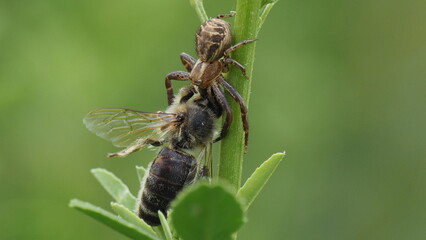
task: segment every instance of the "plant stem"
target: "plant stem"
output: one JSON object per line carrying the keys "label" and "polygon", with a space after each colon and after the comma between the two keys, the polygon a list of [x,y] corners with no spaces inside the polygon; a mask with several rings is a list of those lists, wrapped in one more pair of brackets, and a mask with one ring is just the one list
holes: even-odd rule
{"label": "plant stem", "polygon": [[[234,114],[234,120],[231,125],[228,135],[221,142],[221,148],[219,164],[219,178],[228,181],[237,191],[241,184],[241,178],[244,150],[244,133],[241,119],[239,118],[240,109],[238,104],[229,96],[227,96],[231,109]],[[259,15],[262,1],[258,0],[237,0],[236,9],[237,14],[235,18],[234,27],[234,39],[235,43],[248,39],[255,39],[258,31],[257,27],[259,19]],[[245,66],[247,73],[250,77],[249,79],[245,78],[239,69],[231,67],[230,71],[227,78],[228,82],[242,95],[248,107],[251,87],[251,76],[253,67],[256,41],[246,45],[232,54],[232,58]]]}
{"label": "plant stem", "polygon": [[208,17],[205,11],[203,4],[203,0],[190,0],[190,3],[194,8],[202,23],[208,20]]}

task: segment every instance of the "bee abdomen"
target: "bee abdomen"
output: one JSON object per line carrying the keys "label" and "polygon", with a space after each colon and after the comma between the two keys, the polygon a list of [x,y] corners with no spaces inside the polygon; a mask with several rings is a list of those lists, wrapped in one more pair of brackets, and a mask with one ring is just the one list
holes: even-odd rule
{"label": "bee abdomen", "polygon": [[139,217],[152,226],[156,226],[160,224],[158,216],[158,211],[162,211],[165,216],[170,203],[183,188],[188,177],[190,170],[193,169],[196,162],[195,158],[185,153],[168,148],[165,148],[161,150],[152,164],[142,192],[141,200],[139,208]]}
{"label": "bee abdomen", "polygon": [[203,23],[197,33],[196,38],[196,50],[197,54],[201,61],[206,62],[211,62],[215,61],[219,59],[223,56],[224,51],[230,47],[232,42],[232,35],[229,23],[220,19],[213,18]]}

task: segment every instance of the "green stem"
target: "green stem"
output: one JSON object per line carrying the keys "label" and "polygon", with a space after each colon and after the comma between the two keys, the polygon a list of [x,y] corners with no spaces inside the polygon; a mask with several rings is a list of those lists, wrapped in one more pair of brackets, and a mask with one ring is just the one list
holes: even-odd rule
{"label": "green stem", "polygon": [[208,20],[208,17],[205,11],[203,4],[203,0],[190,0],[190,3],[194,8],[202,23]]}
{"label": "green stem", "polygon": [[[221,142],[221,148],[219,164],[219,178],[228,181],[236,190],[240,189],[242,168],[244,152],[244,133],[242,123],[238,116],[240,116],[240,110],[239,106],[234,100],[227,96],[231,109],[235,116],[230,128],[228,135]],[[234,27],[234,41],[235,43],[248,39],[255,39],[258,31],[258,24],[262,0],[237,0],[236,9],[237,14],[235,18]],[[251,87],[251,77],[248,79],[244,77],[239,69],[235,68],[231,68],[227,78],[228,82],[242,95],[248,107]],[[245,66],[249,76],[251,76],[253,67],[256,42],[246,45],[232,54],[232,58]]]}

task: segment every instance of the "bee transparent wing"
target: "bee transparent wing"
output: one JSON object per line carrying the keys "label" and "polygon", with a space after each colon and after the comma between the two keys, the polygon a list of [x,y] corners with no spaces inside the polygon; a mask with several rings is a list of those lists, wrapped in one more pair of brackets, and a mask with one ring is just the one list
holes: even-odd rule
{"label": "bee transparent wing", "polygon": [[207,153],[205,157],[204,166],[204,173],[203,171],[204,177],[208,177],[210,180],[213,176],[213,149],[212,145],[214,145],[210,142],[209,144],[208,142],[206,149],[207,147],[206,153]]}
{"label": "bee transparent wing", "polygon": [[171,113],[154,113],[125,109],[114,108],[109,109],[97,109],[90,112],[87,115],[83,120],[84,123],[89,130],[104,139],[112,142],[116,147],[129,147],[149,137],[153,140],[161,140],[161,136],[165,134],[173,121],[176,115]]}

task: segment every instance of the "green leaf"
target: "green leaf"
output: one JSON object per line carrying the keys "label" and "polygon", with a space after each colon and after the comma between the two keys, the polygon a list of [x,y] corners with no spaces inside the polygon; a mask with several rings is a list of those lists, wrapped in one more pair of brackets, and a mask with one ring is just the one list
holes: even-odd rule
{"label": "green leaf", "polygon": [[136,226],[126,221],[99,207],[93,205],[89,203],[81,201],[77,199],[70,200],[69,206],[84,213],[101,222],[115,230],[132,239],[137,240],[160,240],[156,236],[143,232]]}
{"label": "green leaf", "polygon": [[162,226],[163,228],[164,233],[167,240],[173,240],[172,234],[168,223],[166,218],[162,212],[160,211],[158,211],[158,215]]}
{"label": "green leaf", "polygon": [[141,219],[134,213],[121,204],[112,202],[114,203],[111,203],[111,206],[114,212],[116,213],[122,218],[128,222],[138,227],[142,232],[146,232],[148,234],[155,235],[155,233],[150,226]]}
{"label": "green leaf", "polygon": [[104,169],[96,168],[98,169],[92,169],[91,172],[108,193],[119,203],[123,205],[129,209],[134,210],[136,205],[136,199],[131,193],[127,186],[117,177],[112,173]]}
{"label": "green leaf", "polygon": [[241,227],[244,222],[244,215],[242,206],[235,196],[228,189],[221,185],[216,184],[210,185],[205,183],[201,183],[184,191],[172,205],[172,210],[170,219],[173,226],[178,235],[183,239],[188,240],[226,240],[231,239],[231,235],[237,231]]}
{"label": "green leaf", "polygon": [[258,23],[257,24],[256,34],[257,36],[259,32],[269,13],[272,8],[278,0],[264,0],[265,3],[261,5],[263,6],[264,5],[263,9],[262,9],[260,14]]}
{"label": "green leaf", "polygon": [[255,199],[263,188],[271,176],[274,172],[285,155],[284,151],[283,153],[278,153],[274,154],[259,167],[255,170],[253,174],[249,177],[245,184],[238,190],[237,197],[241,198],[245,203],[245,208],[247,209]]}
{"label": "green leaf", "polygon": [[157,236],[158,236],[162,239],[166,239],[166,237],[162,226],[160,225],[156,226],[153,226],[153,230],[155,231]]}
{"label": "green leaf", "polygon": [[136,169],[139,181],[141,182],[143,179],[147,171],[144,167],[140,166],[136,166]]}
{"label": "green leaf", "polygon": [[261,4],[262,7],[267,4],[274,4],[279,0],[263,0]]}
{"label": "green leaf", "polygon": [[197,14],[201,21],[202,22],[204,22],[208,20],[208,17],[205,11],[203,4],[203,0],[189,0],[191,5],[193,6]]}

